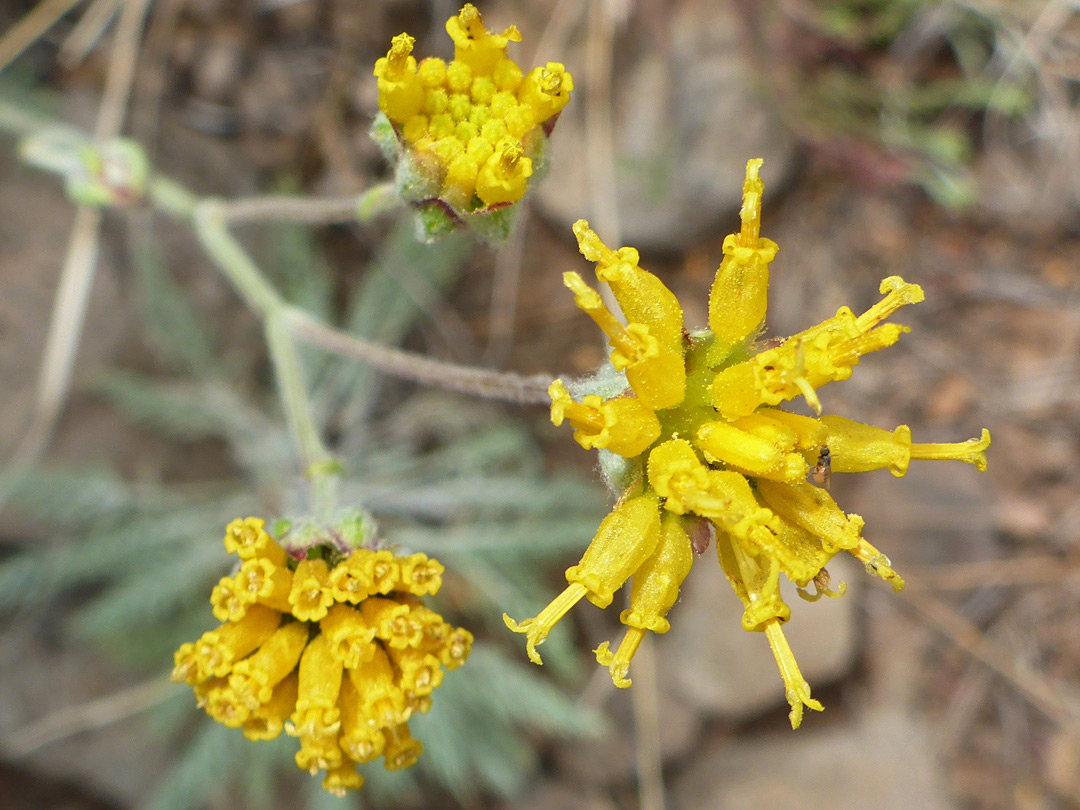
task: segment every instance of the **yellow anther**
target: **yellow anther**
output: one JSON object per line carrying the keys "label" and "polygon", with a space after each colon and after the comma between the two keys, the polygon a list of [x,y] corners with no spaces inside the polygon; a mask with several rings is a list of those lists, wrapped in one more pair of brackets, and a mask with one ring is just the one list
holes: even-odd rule
{"label": "yellow anther", "polygon": [[406,71],[408,66],[408,58],[412,52],[416,40],[406,33],[401,33],[391,39],[391,47],[387,55],[387,67],[386,76],[397,77]]}
{"label": "yellow anther", "polygon": [[860,331],[866,331],[872,328],[904,306],[920,302],[925,299],[925,293],[919,285],[907,283],[900,276],[889,276],[880,283],[879,292],[886,297],[858,317],[856,322]]}
{"label": "yellow anther", "polygon": [[523,79],[519,93],[519,101],[533,111],[534,119],[539,123],[546,121],[561,111],[568,101],[574,86],[572,77],[560,63],[549,62],[546,66],[536,68]]}
{"label": "yellow anther", "polygon": [[868,573],[878,576],[889,583],[893,588],[894,592],[898,592],[904,588],[906,583],[892,567],[891,560],[868,542],[860,538],[858,545],[849,552],[864,564]]}
{"label": "yellow anther", "polygon": [[516,202],[523,196],[527,186],[527,182],[533,171],[531,159],[524,156],[524,150],[519,141],[504,137],[478,173],[476,194],[487,205]]}
{"label": "yellow anther", "polygon": [[972,464],[980,471],[985,471],[987,467],[985,452],[991,442],[990,432],[984,428],[979,438],[956,443],[913,443],[910,447],[910,454],[912,459],[932,460],[956,460]]}
{"label": "yellow anther", "polygon": [[793,729],[797,729],[802,721],[804,707],[817,711],[824,711],[820,702],[812,698],[809,685],[802,675],[792,651],[782,630],[779,620],[772,620],[765,625],[765,632],[785,685],[786,698],[791,708],[789,719]]}
{"label": "yellow anther", "polygon": [[760,231],[761,209],[761,202],[764,189],[764,184],[759,177],[759,171],[764,161],[760,158],[748,160],[743,187],[743,200],[740,212],[741,227],[739,241],[742,246],[752,248],[756,247]]}
{"label": "yellow anther", "polygon": [[634,397],[622,397],[605,401],[597,395],[588,395],[579,403],[572,400],[564,384],[556,379],[549,388],[548,392],[552,399],[551,417],[553,424],[560,425],[565,418],[575,429],[574,439],[585,449],[607,449],[619,455],[629,458],[639,455],[660,435],[661,426],[654,412]]}
{"label": "yellow anther", "polygon": [[487,31],[479,11],[471,3],[465,5],[459,14],[450,18],[446,25],[446,30],[455,43],[455,59],[466,64],[478,75],[491,75],[505,56],[506,45],[511,41],[518,42],[522,39],[516,27],[510,25],[501,35]]}
{"label": "yellow anther", "polygon": [[417,64],[411,53],[415,39],[404,33],[393,38],[387,56],[377,61],[373,73],[378,78],[379,100],[379,107],[392,122],[399,124],[403,124],[420,111],[425,102],[425,89],[417,75]]}
{"label": "yellow anther", "polygon": [[628,688],[633,684],[628,675],[631,661],[644,638],[646,630],[635,627],[628,627],[616,652],[613,654],[607,641],[601,643],[594,651],[598,663],[608,668],[614,685],[619,688]]}
{"label": "yellow anther", "polygon": [[544,642],[554,627],[569,610],[587,594],[587,589],[583,584],[574,582],[570,585],[535,617],[517,622],[504,613],[503,618],[505,624],[512,632],[526,634],[527,653],[530,660],[537,665],[542,665],[542,660],[536,648]]}

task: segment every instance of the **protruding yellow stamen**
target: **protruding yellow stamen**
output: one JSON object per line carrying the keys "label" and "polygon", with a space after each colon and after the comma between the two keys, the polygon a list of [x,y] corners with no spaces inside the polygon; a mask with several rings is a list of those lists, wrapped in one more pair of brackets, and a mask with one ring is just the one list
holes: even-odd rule
{"label": "protruding yellow stamen", "polygon": [[560,426],[565,419],[577,430],[583,430],[598,432],[604,428],[604,421],[598,409],[593,407],[589,407],[572,399],[564,383],[560,380],[554,380],[547,390],[552,401],[551,412],[551,421],[556,426]]}
{"label": "protruding yellow stamen", "polygon": [[597,395],[588,395],[579,403],[574,401],[563,383],[556,379],[547,391],[552,399],[551,414],[552,423],[557,426],[567,419],[575,429],[574,438],[585,449],[602,448],[627,458],[636,456],[656,440],[661,431],[659,421],[652,410],[633,397],[623,397],[605,401]]}
{"label": "protruding yellow stamen", "polygon": [[864,539],[860,538],[858,545],[850,551],[856,558],[863,562],[868,573],[875,575],[890,583],[893,588],[894,592],[898,592],[904,588],[906,583],[892,567],[891,560],[872,545]]}
{"label": "protruding yellow stamen", "polygon": [[628,627],[616,652],[612,654],[609,643],[605,641],[598,646],[594,651],[599,664],[608,668],[614,685],[619,688],[629,688],[633,682],[627,677],[631,661],[644,638],[646,631],[640,628]]}
{"label": "protruding yellow stamen", "polygon": [[765,624],[765,632],[785,685],[786,697],[791,707],[789,718],[793,729],[797,729],[802,721],[804,706],[816,711],[823,711],[823,706],[819,701],[812,699],[809,685],[801,674],[793,653],[782,630],[779,620],[772,620]]}
{"label": "protruding yellow stamen", "polygon": [[487,35],[487,32],[478,9],[472,3],[466,3],[459,13],[458,17],[462,26],[468,33],[471,38],[475,39],[479,39]]}
{"label": "protruding yellow stamen", "polygon": [[904,306],[920,302],[925,299],[925,295],[920,285],[907,283],[899,276],[890,276],[882,281],[879,288],[879,292],[886,297],[870,308],[856,319],[856,324],[860,331],[867,331],[872,328]]}
{"label": "protruding yellow stamen", "polygon": [[484,164],[477,176],[476,195],[487,205],[517,202],[524,194],[527,186],[527,182],[533,171],[531,158],[525,157],[521,143],[515,139],[507,137],[502,140]]}
{"label": "protruding yellow stamen", "polygon": [[605,306],[599,293],[587,284],[578,273],[571,271],[563,274],[564,285],[575,294],[575,304],[591,318],[607,336],[612,346],[625,357],[637,359],[644,352],[640,342]]}
{"label": "protruding yellow stamen", "polygon": [[395,78],[406,70],[408,62],[408,58],[412,52],[416,40],[407,33],[402,33],[392,38],[391,47],[387,54],[387,73]]}
{"label": "protruding yellow stamen", "polygon": [[743,200],[740,212],[741,226],[739,240],[740,246],[753,248],[757,247],[760,232],[761,212],[761,202],[764,189],[764,183],[759,177],[759,171],[764,161],[760,158],[748,160],[746,168],[746,173],[743,188]]}
{"label": "protruding yellow stamen", "polygon": [[565,614],[587,594],[587,588],[579,583],[572,583],[534,618],[516,622],[504,613],[503,618],[505,625],[513,632],[526,634],[528,656],[533,663],[542,665],[542,660],[535,648],[545,641],[549,633]]}
{"label": "protruding yellow stamen", "polygon": [[989,431],[984,428],[980,437],[956,443],[911,443],[911,458],[927,460],[956,460],[972,464],[980,471],[985,471],[987,467],[985,451],[990,445],[991,439]]}

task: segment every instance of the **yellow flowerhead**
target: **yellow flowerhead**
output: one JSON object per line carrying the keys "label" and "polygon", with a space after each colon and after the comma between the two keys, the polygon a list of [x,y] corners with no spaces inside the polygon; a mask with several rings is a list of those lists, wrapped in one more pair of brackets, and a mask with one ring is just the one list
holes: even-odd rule
{"label": "yellow flowerhead", "polygon": [[300,541],[279,543],[256,517],[232,522],[227,529],[224,546],[244,560],[235,576],[223,578],[215,588],[211,604],[222,624],[176,650],[172,679],[192,685],[200,706],[214,719],[254,740],[272,740],[284,732],[298,738],[297,766],[314,774],[324,770],[323,788],[338,795],[363,785],[355,766],[383,756],[388,770],[413,765],[422,747],[409,734],[407,722],[416,711],[427,712],[433,691],[442,683],[445,671],[464,664],[473,643],[470,632],[450,625],[418,599],[438,592],[442,582],[443,565],[421,553],[399,557],[387,549],[369,549],[367,534],[353,538],[349,528],[363,524],[354,518],[342,531],[298,533]]}
{"label": "yellow flowerhead", "polygon": [[525,73],[506,53],[508,44],[522,39],[514,25],[499,34],[487,30],[477,7],[467,3],[445,26],[454,44],[454,58],[448,63],[434,56],[418,61],[411,55],[415,39],[403,33],[393,39],[387,55],[377,61],[374,72],[378,82],[380,110],[372,134],[396,169],[396,187],[401,198],[416,209],[419,232],[428,240],[466,224],[488,240],[504,240],[529,182],[543,172],[548,135],[573,90],[573,78],[562,64],[551,62]]}
{"label": "yellow flowerhead", "polygon": [[[569,586],[536,617],[517,622],[503,616],[511,630],[526,634],[529,658],[540,664],[537,648],[560,619],[583,597],[604,608],[628,579],[633,579],[629,605],[619,618],[628,628],[615,652],[606,641],[594,652],[617,686],[627,688],[630,662],[646,632],[663,633],[670,628],[666,617],[695,558],[714,535],[720,564],[745,608],[742,623],[746,630],[764,633],[778,662],[796,728],[806,707],[819,710],[780,627],[791,616],[778,588],[781,574],[794,582],[804,598],[839,597],[845,589],[830,591],[826,563],[839,552],[849,552],[899,591],[904,584],[887,557],[863,538],[863,518],[843,512],[827,491],[831,474],[887,468],[896,476],[905,474],[911,459],[960,460],[985,470],[989,434],[957,444],[913,444],[907,425],[890,432],[836,416],[823,416],[818,391],[829,382],[848,378],[863,356],[893,344],[908,328],[883,322],[901,307],[923,300],[922,288],[892,276],[881,283],[882,300],[859,316],[844,306],[832,318],[760,351],[755,342],[764,325],[770,267],[779,246],[759,234],[763,185],[758,158],[747,163],[740,231],[727,237],[709,301],[708,329],[687,333],[678,301],[658,278],[640,267],[634,248],[609,249],[582,219],[573,226],[583,255],[596,264],[597,279],[608,285],[627,322],[620,320],[577,272],[563,274],[577,304],[601,328],[611,342],[610,366],[590,381],[569,385],[557,379],[550,387],[552,423],[569,422],[581,447],[599,450],[605,475],[620,498],[579,562],[565,573]],[[801,416],[778,407],[801,396],[819,416]],[[802,591],[813,582],[815,595]]]}

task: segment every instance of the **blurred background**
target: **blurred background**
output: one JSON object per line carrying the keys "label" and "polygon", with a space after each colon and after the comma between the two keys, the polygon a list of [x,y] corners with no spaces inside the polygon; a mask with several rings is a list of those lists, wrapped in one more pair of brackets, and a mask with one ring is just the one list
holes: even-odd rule
{"label": "blurred background", "polygon": [[[831,315],[840,306],[867,307],[888,274],[923,285],[927,300],[899,317],[914,330],[894,348],[865,359],[848,382],[822,391],[826,411],[886,427],[909,423],[918,441],[958,441],[991,429],[988,473],[963,465],[914,465],[907,477],[834,475],[832,493],[909,581],[899,596],[855,566],[830,566],[849,594],[812,605],[793,599],[788,639],[825,710],[791,732],[781,682],[765,641],[740,629],[741,606],[709,554],[697,560],[667,634],[634,661],[634,688],[616,691],[588,651],[616,635],[617,610],[576,609],[545,644],[545,668],[533,668],[498,617],[535,615],[589,540],[608,501],[591,456],[548,423],[545,408],[503,406],[421,389],[318,353],[305,354],[318,414],[349,471],[348,495],[372,510],[392,540],[439,555],[450,571],[440,607],[480,639],[470,664],[450,675],[413,731],[426,747],[417,769],[388,776],[370,767],[363,792],[338,801],[291,765],[291,740],[254,744],[203,719],[189,690],[167,684],[172,649],[214,624],[205,600],[227,566],[220,530],[235,515],[280,515],[304,502],[257,323],[182,226],[136,209],[80,225],[57,180],[18,163],[15,138],[0,135],[0,458],[18,458],[32,432],[45,337],[64,263],[96,267],[71,390],[41,460],[16,480],[5,476],[0,557],[0,808],[446,807],[563,810],[754,808],[1071,808],[1080,806],[1080,461],[1080,234],[1080,11],[1073,2],[1038,0],[654,0],[591,2],[502,0],[478,3],[490,29],[516,23],[524,38],[510,53],[523,66],[559,60],[574,74],[576,92],[554,131],[551,174],[530,196],[515,235],[498,250],[456,239],[421,247],[393,216],[355,227],[249,226],[237,233],[288,298],[360,335],[461,363],[522,372],[584,375],[604,357],[599,335],[560,283],[564,270],[587,272],[568,225],[585,216],[609,244],[631,244],[682,300],[689,324],[703,324],[724,235],[735,229],[745,160],[764,157],[764,234],[777,241],[768,333],[785,336]],[[457,2],[404,0],[8,0],[0,5],[0,42],[28,12],[54,19],[0,75],[0,99],[13,108],[92,130],[115,55],[135,60],[123,132],[146,145],[154,165],[202,195],[354,195],[387,175],[367,130],[378,103],[371,67],[401,30],[417,36],[417,55],[452,55],[443,26]]]}

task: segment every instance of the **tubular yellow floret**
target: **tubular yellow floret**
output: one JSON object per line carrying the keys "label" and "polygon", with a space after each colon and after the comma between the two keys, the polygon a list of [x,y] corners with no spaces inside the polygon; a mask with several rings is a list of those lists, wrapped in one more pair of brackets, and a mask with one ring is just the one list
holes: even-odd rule
{"label": "tubular yellow floret", "polygon": [[374,629],[376,638],[387,640],[394,638],[396,626],[395,621],[409,613],[409,606],[396,600],[376,597],[372,597],[361,603],[360,608],[364,623]]}
{"label": "tubular yellow floret", "polygon": [[400,718],[405,706],[405,701],[386,651],[381,646],[377,646],[375,655],[369,661],[363,662],[360,666],[347,670],[347,674],[356,690],[363,705],[367,707],[369,713],[375,711],[375,707],[390,708],[394,717]]}
{"label": "tubular yellow floret", "polygon": [[413,739],[407,725],[403,723],[386,731],[386,745],[384,751],[384,764],[386,769],[391,771],[403,769],[415,764],[422,751],[422,746],[420,742]]}
{"label": "tubular yellow floret", "polygon": [[863,472],[887,467],[893,475],[899,477],[906,474],[911,456],[911,431],[905,424],[891,431],[855,422],[839,416],[827,415],[820,420],[828,432],[827,444],[830,450],[832,471],[843,473]]}
{"label": "tubular yellow floret", "polygon": [[438,593],[442,584],[442,576],[445,570],[444,566],[436,560],[423,553],[416,553],[401,560],[399,566],[399,587],[416,596],[433,595]]}
{"label": "tubular yellow floret", "polygon": [[253,601],[282,612],[288,612],[290,608],[288,600],[292,585],[293,574],[287,568],[275,566],[269,559],[259,557],[245,561],[234,578],[235,586]]}
{"label": "tubular yellow floret", "polygon": [[339,603],[332,606],[325,617],[319,623],[321,635],[327,640],[331,652],[348,668],[353,668],[370,659],[375,655],[375,628],[365,622],[360,612],[354,608]]}
{"label": "tubular yellow floret", "polygon": [[779,621],[775,620],[766,624],[765,632],[784,681],[786,697],[791,707],[789,718],[792,728],[796,729],[801,725],[804,707],[817,711],[824,711],[822,704],[811,697],[810,687],[799,669],[793,653],[784,635]]}
{"label": "tubular yellow floret", "polygon": [[723,244],[724,257],[711,290],[709,302],[709,327],[720,346],[733,346],[751,339],[762,326],[766,312],[769,277],[769,264],[776,256],[779,247],[772,240],[760,238],[761,199],[765,186],[757,175],[763,159],[753,159],[747,162],[742,208],[740,213],[742,225],[739,233],[728,235]]}
{"label": "tubular yellow floret", "polygon": [[474,638],[471,633],[463,628],[454,628],[438,651],[441,663],[449,670],[455,669],[463,664],[470,653]]}
{"label": "tubular yellow floret", "polygon": [[658,277],[638,266],[639,256],[635,249],[626,247],[613,251],[603,243],[585,220],[579,220],[572,226],[582,254],[588,259],[597,263],[596,276],[609,286],[629,322],[643,324],[663,347],[682,356],[683,334],[683,312],[677,298]]}
{"label": "tubular yellow floret", "polygon": [[853,514],[845,514],[826,491],[805,481],[788,485],[760,479],[757,490],[766,504],[782,518],[802,527],[821,539],[823,545],[827,551],[855,548],[861,540],[861,533],[864,523],[860,516]]}
{"label": "tubular yellow floret", "polygon": [[379,91],[379,107],[393,123],[402,124],[419,112],[424,103],[424,89],[418,76],[416,61],[411,55],[415,39],[404,33],[394,37],[387,56],[377,61],[374,69]]}
{"label": "tubular yellow floret", "polygon": [[254,604],[254,600],[248,591],[238,585],[232,577],[223,577],[212,590],[210,601],[212,606],[213,615],[220,621],[239,621],[245,614],[250,606]]}
{"label": "tubular yellow floret", "polygon": [[495,34],[487,31],[479,11],[473,4],[467,3],[456,16],[450,18],[446,25],[446,30],[455,43],[455,59],[466,64],[476,73],[482,75],[491,75],[505,56],[505,50],[508,43],[521,41],[521,36],[516,27],[511,26],[504,30],[502,34]]}
{"label": "tubular yellow floret", "polygon": [[984,428],[980,437],[956,443],[912,443],[910,449],[912,459],[929,460],[956,460],[974,465],[978,471],[985,471],[987,467],[985,451],[989,447],[991,440],[989,431]]}
{"label": "tubular yellow floret", "polygon": [[545,639],[557,622],[581,599],[586,598],[602,609],[610,604],[614,594],[653,552],[659,540],[660,526],[657,497],[648,493],[623,501],[604,519],[580,562],[565,572],[569,586],[535,618],[516,622],[504,614],[504,623],[514,632],[526,634],[528,655],[535,664],[543,663],[536,649]]}
{"label": "tubular yellow floret", "polygon": [[252,740],[271,740],[277,738],[284,728],[295,707],[298,691],[299,675],[294,672],[277,684],[274,688],[269,701],[254,711],[242,725],[242,730],[245,737]]}
{"label": "tubular yellow floret", "polygon": [[971,464],[981,471],[986,469],[985,451],[990,443],[989,432],[984,429],[980,438],[954,443],[912,443],[910,429],[904,424],[891,431],[855,422],[839,416],[824,416],[821,421],[828,431],[828,445],[831,451],[832,469],[837,472],[861,472],[884,468],[888,468],[893,475],[904,476],[912,459],[935,460],[956,460]]}
{"label": "tubular yellow floret", "polygon": [[757,477],[791,483],[804,479],[808,472],[808,465],[801,455],[793,452],[787,452],[772,441],[741,429],[729,423],[717,420],[704,423],[698,430],[694,442],[709,462],[723,462],[739,471]]}
{"label": "tubular yellow floret", "polygon": [[560,112],[565,107],[574,88],[572,77],[561,63],[548,62],[546,66],[535,68],[523,79],[519,93],[520,104],[529,108],[536,123],[543,123]]}
{"label": "tubular yellow floret", "polygon": [[331,710],[335,708],[344,670],[341,660],[335,655],[327,638],[320,633],[313,637],[305,648],[299,663],[299,691],[295,709],[299,713],[312,709],[322,709]]}
{"label": "tubular yellow floret", "polygon": [[363,563],[364,572],[369,580],[372,594],[388,594],[397,587],[400,581],[400,563],[393,553],[386,549],[381,549],[368,554]]}
{"label": "tubular yellow floret", "polygon": [[228,524],[224,539],[224,544],[227,552],[234,553],[244,560],[263,555],[269,556],[274,563],[280,565],[284,563],[284,552],[265,530],[265,521],[259,518],[249,517],[244,519],[237,519]]}
{"label": "tubular yellow floret", "polygon": [[252,605],[238,621],[225,623],[215,630],[206,633],[194,644],[194,651],[202,677],[224,677],[232,668],[233,664],[248,655],[268,639],[281,623],[281,615],[278,611],[259,605]]}
{"label": "tubular yellow floret", "polygon": [[444,676],[440,661],[435,655],[412,648],[395,649],[391,648],[388,652],[388,656],[400,675],[400,687],[406,695],[429,695],[440,685]]}
{"label": "tubular yellow floret", "polygon": [[531,158],[526,157],[520,141],[512,138],[505,138],[496,147],[493,153],[485,162],[477,175],[476,184],[476,194],[485,205],[492,205],[516,202],[523,196],[533,170]]}
{"label": "tubular yellow floret", "polygon": [[302,560],[296,568],[288,598],[292,614],[302,621],[317,621],[326,615],[328,608],[335,601],[328,583],[329,571],[326,560],[316,558]]}
{"label": "tubular yellow floret", "polygon": [[627,458],[639,455],[660,435],[660,424],[654,412],[635,398],[627,397],[605,401],[597,395],[586,396],[580,404],[572,400],[564,384],[556,379],[549,388],[548,392],[552,399],[551,420],[557,427],[565,418],[575,429],[574,438],[584,449],[605,449]]}
{"label": "tubular yellow floret", "polygon": [[298,663],[309,638],[308,626],[302,622],[291,622],[282,626],[249,657],[235,664],[229,679],[229,687],[235,694],[239,702],[252,711],[269,701],[274,686],[286,677]]}
{"label": "tubular yellow floret", "polygon": [[364,783],[363,777],[357,772],[355,762],[349,761],[343,761],[341,765],[328,769],[322,783],[322,787],[333,795],[342,798],[346,795],[347,791],[359,789]]}
{"label": "tubular yellow floret", "polygon": [[357,604],[373,593],[370,568],[367,564],[374,553],[368,549],[359,549],[337,564],[328,577],[327,584],[335,601]]}

